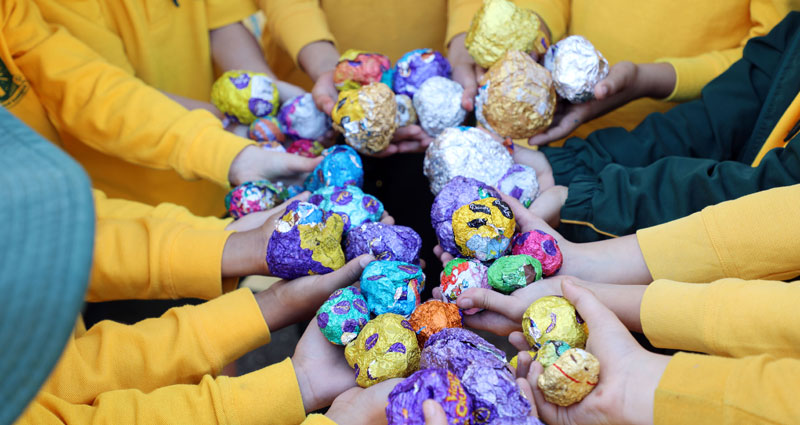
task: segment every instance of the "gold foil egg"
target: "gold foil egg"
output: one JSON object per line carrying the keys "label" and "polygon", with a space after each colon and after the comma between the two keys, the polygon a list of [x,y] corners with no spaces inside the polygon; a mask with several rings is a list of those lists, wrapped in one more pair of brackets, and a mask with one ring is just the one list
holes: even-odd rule
{"label": "gold foil egg", "polygon": [[357,89],[341,91],[332,112],[333,125],[337,131],[343,133],[348,144],[362,153],[373,154],[384,150],[389,144],[397,127],[396,117],[397,113],[397,105],[394,93],[385,83],[373,83]]}
{"label": "gold foil egg", "polygon": [[587,326],[577,313],[573,305],[563,297],[555,296],[545,296],[533,302],[523,314],[522,327],[525,337],[531,347],[537,350],[549,341],[562,341],[572,347],[584,348],[588,334]]}
{"label": "gold foil egg", "polygon": [[508,249],[516,224],[513,213],[508,205],[503,201],[493,197],[490,197],[474,201],[459,208],[452,215],[452,225],[456,244],[463,256],[472,257],[482,261],[489,261],[503,256]]}
{"label": "gold foil egg", "polygon": [[542,391],[547,401],[565,407],[581,401],[594,389],[598,382],[600,369],[599,361],[594,355],[580,348],[573,348],[568,350],[563,354],[538,377],[537,385]]}
{"label": "gold foil egg", "polygon": [[416,334],[411,325],[403,316],[391,313],[385,313],[374,318],[365,325],[356,339],[349,343],[345,349],[345,357],[349,365],[354,368],[357,384],[365,388],[388,379],[399,377],[407,377],[419,368],[420,352]]}
{"label": "gold foil egg", "polygon": [[465,40],[465,46],[477,64],[484,68],[490,67],[509,50],[516,50],[528,53],[534,51],[540,54],[544,54],[548,47],[547,39],[542,29],[543,25],[536,14],[531,10],[519,7],[507,0],[484,0],[483,5],[473,18]]}
{"label": "gold foil egg", "polygon": [[215,81],[211,89],[211,101],[218,109],[229,117],[236,119],[241,124],[249,125],[259,117],[274,116],[278,113],[279,99],[278,90],[272,79],[266,74],[237,70],[226,72]]}

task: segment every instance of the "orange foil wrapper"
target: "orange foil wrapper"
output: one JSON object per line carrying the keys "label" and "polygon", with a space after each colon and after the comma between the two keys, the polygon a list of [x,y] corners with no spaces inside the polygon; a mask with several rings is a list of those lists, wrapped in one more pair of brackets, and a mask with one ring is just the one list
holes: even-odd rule
{"label": "orange foil wrapper", "polygon": [[445,328],[458,328],[462,327],[462,315],[457,305],[436,300],[430,300],[417,307],[415,311],[411,314],[409,321],[417,334],[419,346],[422,348],[429,337]]}
{"label": "orange foil wrapper", "polygon": [[508,51],[515,50],[527,53],[536,52],[541,55],[545,53],[548,47],[547,39],[543,31],[543,25],[535,13],[528,9],[521,8],[506,0],[484,0],[483,5],[474,16],[465,40],[465,46],[477,64],[484,68],[490,67]]}

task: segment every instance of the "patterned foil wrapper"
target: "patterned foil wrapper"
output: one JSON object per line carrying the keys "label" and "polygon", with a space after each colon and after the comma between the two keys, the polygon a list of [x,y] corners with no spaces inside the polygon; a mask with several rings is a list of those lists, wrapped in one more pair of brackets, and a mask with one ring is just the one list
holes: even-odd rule
{"label": "patterned foil wrapper", "polygon": [[[460,258],[456,258],[449,261],[445,266],[440,275],[440,287],[444,301],[451,303],[456,303],[458,296],[463,292],[471,288],[490,288],[487,277],[488,269],[484,264],[477,260]],[[483,309],[475,308],[464,311],[464,314],[471,315],[481,311]]]}
{"label": "patterned foil wrapper", "polygon": [[351,185],[362,187],[364,180],[363,164],[359,155],[353,148],[345,145],[336,145],[323,151],[324,158],[309,175],[304,182],[304,186],[306,190],[313,192],[323,187],[330,186],[346,186]]}
{"label": "patterned foil wrapper", "polygon": [[504,352],[473,332],[463,328],[446,328],[430,336],[422,351],[420,361],[420,368],[441,368],[449,370],[460,377],[462,377],[471,363],[481,363],[496,368],[504,368],[507,363]]}
{"label": "patterned foil wrapper", "polygon": [[394,81],[394,89],[397,94],[403,94],[413,98],[418,88],[428,79],[435,76],[439,76],[449,78],[451,73],[451,67],[448,60],[438,52],[428,48],[414,50],[407,53],[397,61],[395,66]]}
{"label": "patterned foil wrapper", "polygon": [[296,139],[320,140],[331,127],[331,119],[323,112],[318,110],[310,93],[305,94],[297,96],[284,102],[278,114],[278,119],[285,134]]}
{"label": "patterned foil wrapper", "polygon": [[480,181],[468,177],[456,176],[445,185],[435,198],[431,210],[431,222],[441,247],[452,255],[456,256],[460,254],[454,238],[452,227],[452,213],[462,206],[476,200],[491,197],[500,198],[500,194],[492,187]]}
{"label": "patterned foil wrapper", "polygon": [[282,144],[286,140],[285,136],[281,131],[280,124],[276,118],[271,116],[268,116],[257,119],[251,123],[248,132],[248,136],[251,140],[258,141],[278,142],[278,144]]}
{"label": "patterned foil wrapper", "polygon": [[309,158],[314,158],[318,156],[322,153],[324,149],[323,145],[316,141],[305,139],[297,139],[290,144],[288,148],[286,148],[286,152]]}
{"label": "patterned foil wrapper", "polygon": [[445,130],[433,141],[426,151],[423,171],[430,181],[431,185],[431,190],[434,195],[438,194],[447,183],[457,176],[469,177],[488,185],[495,185],[499,180],[514,163],[510,153],[504,145],[493,138],[488,132],[472,127],[453,127]]}
{"label": "patterned foil wrapper", "polygon": [[590,353],[580,348],[573,348],[568,350],[563,354],[538,377],[537,385],[542,391],[547,401],[551,403],[566,407],[579,402],[595,388],[599,380],[600,365],[598,359]]}
{"label": "patterned foil wrapper", "polygon": [[350,367],[354,368],[356,381],[359,386],[365,388],[388,379],[408,376],[419,369],[420,352],[415,333],[407,320],[396,314],[388,313],[376,317],[367,323],[356,339],[347,345],[345,349],[345,357]]}
{"label": "patterned foil wrapper", "polygon": [[452,220],[454,237],[460,252],[463,256],[475,258],[481,261],[489,261],[503,256],[508,249],[515,230],[516,224],[513,213],[508,205],[500,199],[490,197],[472,202],[457,209],[453,214]]}
{"label": "patterned foil wrapper", "polygon": [[563,257],[557,241],[550,235],[540,230],[536,230],[518,234],[512,241],[512,254],[527,254],[540,261],[543,269],[543,274],[545,277],[554,275],[559,271],[563,261]]}
{"label": "patterned foil wrapper", "polygon": [[274,184],[268,180],[259,180],[255,181],[246,182],[232,189],[226,196],[224,201],[226,208],[234,219],[238,219],[248,214],[268,210],[274,207],[289,198],[289,194],[280,181]]}
{"label": "patterned foil wrapper", "polygon": [[422,127],[431,137],[435,137],[447,128],[459,126],[466,118],[466,110],[462,109],[461,102],[463,88],[459,83],[444,77],[435,76],[428,79],[421,85],[413,98],[413,104]]}
{"label": "patterned foil wrapper", "polygon": [[[386,76],[390,76],[392,67],[389,58],[380,54],[361,51],[353,49],[349,49],[343,54],[342,54],[334,71],[334,84],[337,90],[347,90],[358,89],[365,85],[377,82],[382,82],[387,83]],[[391,79],[388,79],[388,84],[391,88]]]}
{"label": "patterned foil wrapper", "polygon": [[416,331],[419,345],[423,346],[432,335],[446,328],[458,328],[462,327],[462,316],[460,311],[455,304],[446,303],[438,300],[429,300],[417,307],[408,320]]}
{"label": "patterned foil wrapper", "polygon": [[473,399],[473,419],[475,423],[492,423],[498,418],[527,416],[530,412],[532,406],[521,391],[512,374],[505,366],[494,366],[479,362],[469,364],[461,377],[462,384]]}
{"label": "patterned foil wrapper", "polygon": [[406,95],[396,95],[395,97],[397,104],[397,109],[396,120],[398,128],[418,123],[418,117],[411,98]]}
{"label": "patterned foil wrapper", "polygon": [[562,341],[573,347],[584,348],[588,334],[588,329],[585,323],[577,313],[573,305],[563,297],[555,296],[545,296],[532,303],[524,313],[522,320],[522,331],[531,347],[538,350],[544,344],[549,341]]}
{"label": "patterned foil wrapper", "polygon": [[287,151],[285,147],[280,143],[276,141],[266,141],[262,142],[259,142],[258,145],[261,148],[268,151],[285,153]]}
{"label": "patterned foil wrapper", "polygon": [[552,121],[557,99],[550,74],[545,68],[538,64],[527,54],[513,50],[508,52],[485,73],[480,82],[486,93],[482,108],[482,114],[486,121],[496,133],[502,136],[517,139],[529,138],[547,128]]}
{"label": "patterned foil wrapper", "polygon": [[524,255],[510,255],[499,258],[488,268],[488,281],[491,286],[498,291],[507,294],[524,287],[531,283],[542,279],[542,267],[540,262],[531,256],[522,254]]}
{"label": "patterned foil wrapper", "polygon": [[425,400],[430,399],[435,400],[444,410],[448,425],[459,425],[467,423],[472,414],[472,400],[465,390],[457,376],[445,369],[424,369],[416,372],[395,387],[388,396],[388,404],[386,408],[386,416],[389,425],[425,425],[425,420],[422,405]]}
{"label": "patterned foil wrapper", "polygon": [[348,144],[360,152],[370,154],[378,153],[385,149],[389,144],[397,127],[396,118],[397,105],[394,93],[385,83],[373,83],[356,90],[347,90],[340,92],[338,100],[332,111],[332,116],[334,128],[343,134]]}
{"label": "patterned foil wrapper", "polygon": [[544,66],[551,72],[557,94],[573,103],[583,103],[594,98],[594,86],[606,77],[609,71],[609,63],[604,57],[588,40],[581,36],[573,35],[560,41],[549,48],[544,59]]}
{"label": "patterned foil wrapper", "polygon": [[510,1],[504,0],[484,0],[483,5],[473,18],[465,40],[465,46],[477,64],[484,68],[488,68],[501,58],[507,51],[514,50],[530,53],[534,51],[541,55],[547,50],[548,46],[542,23],[534,13],[527,9],[518,7]]}
{"label": "patterned foil wrapper", "polygon": [[266,259],[271,275],[285,279],[293,279],[307,275],[324,274],[340,268],[345,264],[341,244],[343,221],[338,214],[327,214],[313,204],[294,200],[287,208],[283,216],[277,221],[275,230],[270,237],[267,248]]}
{"label": "patterned foil wrapper", "polygon": [[519,200],[526,208],[530,206],[534,200],[538,197],[539,191],[538,179],[535,170],[525,165],[519,164],[514,164],[496,184],[498,190]]}
{"label": "patterned foil wrapper", "polygon": [[421,269],[418,265],[397,261],[378,260],[368,264],[363,271],[360,280],[361,291],[366,299],[369,311],[376,315],[387,313],[393,313],[408,317],[420,303],[420,292],[424,289],[425,281],[425,276]]}
{"label": "patterned foil wrapper", "polygon": [[419,253],[422,242],[421,237],[412,229],[405,226],[384,224],[380,222],[367,222],[357,227],[353,227],[347,234],[345,245],[345,256],[348,261],[363,254],[370,254],[379,260],[390,260],[401,261],[414,264],[419,264]]}
{"label": "patterned foil wrapper", "polygon": [[353,285],[334,291],[317,311],[316,317],[318,326],[327,340],[336,345],[346,345],[356,338],[361,329],[366,325],[370,318],[365,299],[358,288]]}
{"label": "patterned foil wrapper", "polygon": [[[551,365],[566,351],[572,348],[570,345],[562,341],[548,341],[538,351],[534,350],[528,350],[529,355],[531,356],[532,360],[537,361],[545,368],[549,367]],[[509,362],[512,367],[517,368],[518,356],[514,356]]]}
{"label": "patterned foil wrapper", "polygon": [[344,221],[344,232],[347,233],[352,228],[357,227],[366,222],[375,222],[379,221],[384,211],[384,206],[378,199],[371,195],[365,193],[357,186],[327,186],[319,189],[310,196],[308,202],[317,205],[324,211],[339,214]]}
{"label": "patterned foil wrapper", "polygon": [[279,98],[278,90],[271,78],[265,74],[246,71],[227,71],[214,82],[211,91],[211,101],[229,119],[245,125],[252,123],[256,118],[270,115],[274,116],[278,112]]}

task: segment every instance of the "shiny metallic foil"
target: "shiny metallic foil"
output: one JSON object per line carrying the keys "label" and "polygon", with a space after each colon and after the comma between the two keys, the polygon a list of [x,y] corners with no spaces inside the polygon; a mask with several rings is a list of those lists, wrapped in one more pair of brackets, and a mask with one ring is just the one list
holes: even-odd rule
{"label": "shiny metallic foil", "polygon": [[387,313],[378,316],[367,323],[362,329],[357,338],[348,344],[345,349],[345,357],[349,365],[354,368],[356,381],[359,386],[365,388],[388,379],[399,377],[406,377],[419,369],[420,355],[416,334],[407,320],[398,314]]}
{"label": "shiny metallic foil", "polygon": [[408,96],[403,94],[396,94],[395,96],[397,104],[397,111],[396,118],[397,126],[400,127],[416,124],[418,120],[417,114],[415,108],[414,108],[412,99]]}
{"label": "shiny metallic foil", "polygon": [[545,68],[538,64],[527,54],[517,51],[509,51],[486,72],[481,80],[481,87],[485,86],[486,96],[481,110],[486,121],[496,133],[504,137],[519,139],[529,138],[547,128],[551,124],[557,98],[550,74]]}
{"label": "shiny metallic foil", "polygon": [[580,348],[573,348],[568,350],[563,354],[538,377],[537,385],[542,391],[547,401],[565,407],[581,401],[587,395],[596,387],[599,379],[600,365],[596,357],[590,353]]}
{"label": "shiny metallic foil", "polygon": [[489,68],[509,50],[516,50],[528,53],[534,51],[541,55],[545,53],[548,47],[542,24],[536,15],[530,10],[518,7],[508,0],[484,0],[483,5],[476,14],[473,19],[465,40],[465,45],[468,51],[479,66]]}
{"label": "shiny metallic foil", "polygon": [[435,137],[447,128],[460,125],[466,117],[466,111],[462,108],[461,103],[463,88],[459,83],[441,76],[434,76],[425,81],[419,88],[413,98],[413,105],[422,127],[431,137]]}
{"label": "shiny metallic foil", "polygon": [[340,92],[338,100],[332,112],[333,126],[344,135],[347,143],[360,152],[370,154],[378,153],[386,148],[389,144],[397,127],[396,118],[397,105],[394,94],[388,86],[382,83],[373,83],[356,90],[345,90]]}
{"label": "shiny metallic foil", "polygon": [[458,307],[454,304],[447,303],[437,300],[429,300],[417,307],[415,311],[410,315],[409,321],[417,334],[419,346],[422,348],[429,337],[445,328],[458,328],[462,327],[462,316]]}
{"label": "shiny metallic foil", "polygon": [[508,250],[510,242],[515,230],[516,222],[513,213],[508,205],[500,199],[490,197],[474,201],[461,207],[454,212],[452,218],[454,238],[461,255],[484,261],[494,260],[504,255]]}
{"label": "shiny metallic foil", "polygon": [[588,101],[594,98],[594,86],[608,75],[609,69],[608,61],[604,57],[585,37],[574,35],[560,41],[549,48],[544,59],[544,66],[551,72],[555,87],[559,96],[573,103],[580,103]]}
{"label": "shiny metallic foil", "polygon": [[494,139],[488,132],[472,127],[452,127],[443,131],[427,149],[424,161],[424,173],[430,181],[432,193],[437,194],[452,179],[457,176],[469,177],[491,186],[495,185],[498,181],[514,163],[511,155],[503,144]]}
{"label": "shiny metallic foil", "polygon": [[539,350],[546,342],[556,340],[565,342],[573,347],[584,348],[589,333],[585,323],[577,313],[573,305],[563,297],[555,296],[545,296],[532,303],[523,314],[522,325],[523,333],[531,348]]}

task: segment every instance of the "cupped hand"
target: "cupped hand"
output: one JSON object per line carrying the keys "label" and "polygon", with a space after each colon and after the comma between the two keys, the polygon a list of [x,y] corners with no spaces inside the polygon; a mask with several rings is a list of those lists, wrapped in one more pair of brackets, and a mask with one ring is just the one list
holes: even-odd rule
{"label": "cupped hand", "polygon": [[279,180],[287,184],[301,184],[306,175],[312,171],[322,161],[322,157],[309,158],[298,155],[282,152],[268,151],[257,146],[251,145],[245,148],[234,158],[229,171],[229,182],[235,186],[250,181],[265,179],[273,181]]}
{"label": "cupped hand", "polygon": [[541,192],[528,209],[535,215],[540,218],[553,228],[557,228],[560,223],[560,212],[565,203],[568,196],[568,187],[558,185]]}
{"label": "cupped hand", "polygon": [[325,415],[337,424],[358,425],[364,425],[383,424],[387,423],[385,410],[388,403],[388,395],[403,379],[395,378],[376,384],[365,389],[357,387],[348,390],[337,397]]}
{"label": "cupped hand", "polygon": [[338,92],[334,84],[334,71],[330,70],[323,73],[318,77],[311,91],[314,101],[318,109],[330,116],[338,97]]}
{"label": "cupped hand", "polygon": [[528,166],[535,170],[539,186],[539,191],[544,191],[555,185],[552,168],[545,154],[540,151],[526,148],[520,148],[514,150],[513,158],[516,163]]}
{"label": "cupped hand", "polygon": [[409,153],[424,152],[434,139],[426,133],[419,125],[408,125],[397,129],[394,134],[390,144],[382,151],[375,154],[368,155],[382,158],[394,155],[400,153]]}
{"label": "cupped hand", "polygon": [[[275,218],[279,218],[288,206],[295,200],[302,201],[307,201],[311,192],[305,191],[288,199],[280,205],[268,210],[252,213],[235,220],[226,226],[225,230],[240,232],[244,232],[262,227],[271,217]],[[268,235],[271,235],[272,231],[269,231]],[[274,223],[272,227],[274,231]]]}

